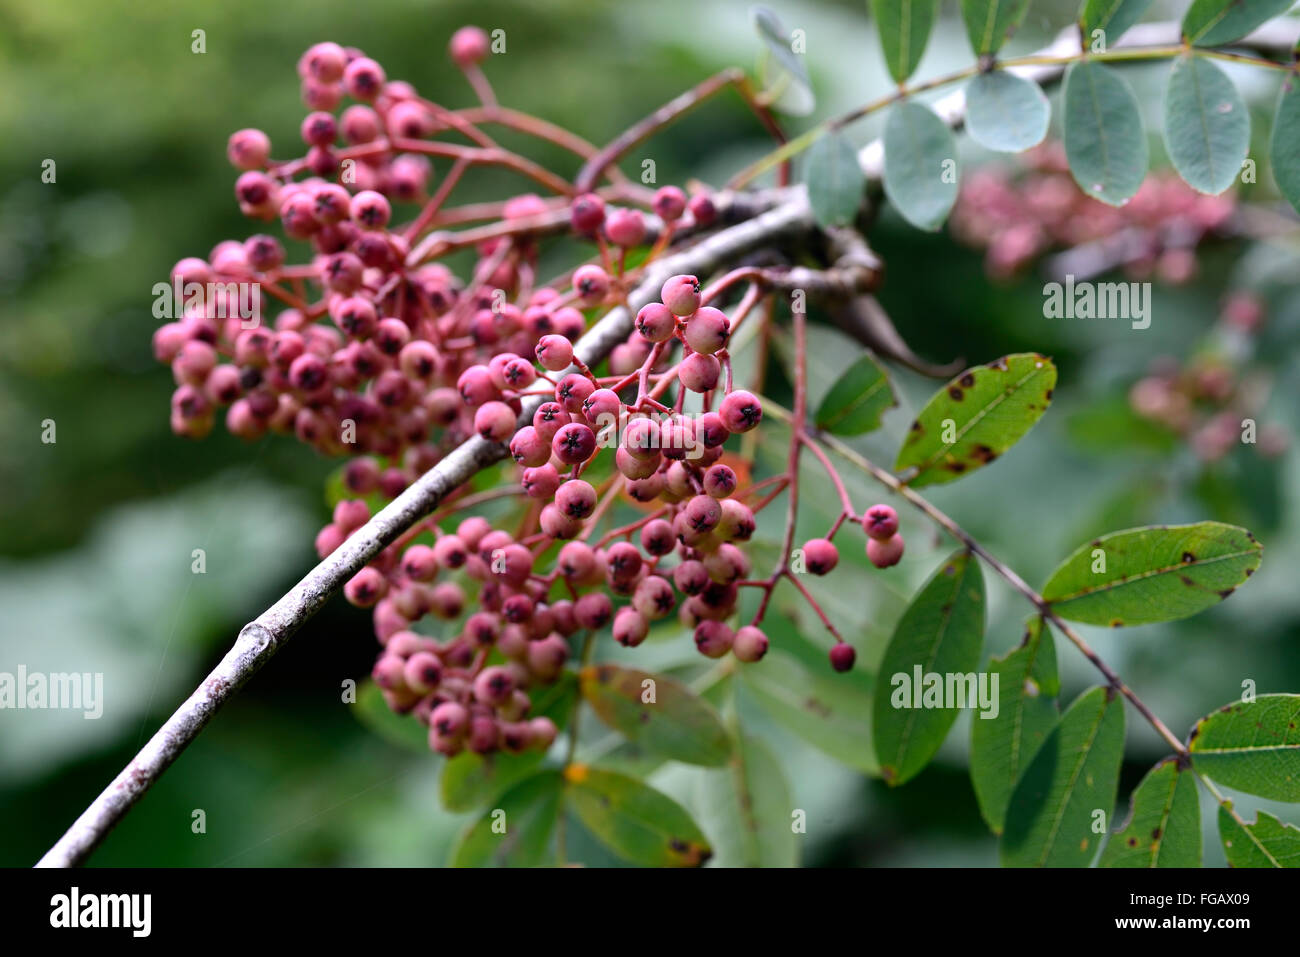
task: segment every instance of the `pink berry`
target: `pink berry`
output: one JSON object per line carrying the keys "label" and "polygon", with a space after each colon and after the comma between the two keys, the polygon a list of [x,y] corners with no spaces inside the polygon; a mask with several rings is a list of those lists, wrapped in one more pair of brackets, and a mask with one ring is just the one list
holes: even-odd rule
{"label": "pink berry", "polygon": [[856,651],[852,646],[844,642],[840,642],[833,646],[829,653],[830,662],[834,671],[842,673],[851,670],[856,660]]}
{"label": "pink berry", "polygon": [[457,535],[444,535],[435,542],[434,549],[435,558],[440,566],[452,569],[458,569],[465,565],[468,557],[468,551],[466,546]]}
{"label": "pink berry", "polygon": [[580,374],[575,373],[566,376],[560,380],[555,389],[555,399],[570,413],[577,414],[582,412],[583,402],[595,391],[595,387],[589,379]]}
{"label": "pink berry", "polygon": [[663,342],[671,339],[676,329],[676,318],[669,308],[662,303],[649,303],[638,312],[635,322],[635,327],[638,333],[647,340],[653,342]]}
{"label": "pink berry", "polygon": [[730,627],[721,621],[711,620],[706,620],[699,623],[694,632],[694,641],[698,650],[707,657],[714,658],[720,658],[730,650],[734,641],[734,635]]}
{"label": "pink berry", "polygon": [[427,582],[436,577],[438,566],[436,556],[432,547],[420,544],[410,546],[403,554],[401,566],[404,574],[413,581],[422,582]]}
{"label": "pink berry", "polygon": [[613,613],[612,604],[608,596],[598,592],[593,592],[582,596],[575,602],[574,611],[575,618],[580,626],[587,629],[599,630],[609,623]]}
{"label": "pink berry", "polygon": [[596,449],[596,434],[584,424],[570,422],[559,430],[552,441],[553,452],[562,462],[572,465],[580,464],[590,458]]}
{"label": "pink berry", "polygon": [[725,465],[719,463],[711,466],[705,471],[702,482],[705,493],[714,498],[719,499],[727,498],[736,491],[738,480],[734,470]]}
{"label": "pink berry", "polygon": [[303,120],[300,127],[301,138],[308,146],[328,146],[334,143],[337,137],[337,123],[332,113],[317,111],[308,114]]}
{"label": "pink berry", "polygon": [[[678,370],[679,381],[688,390],[701,393],[709,391],[716,387],[720,376],[720,366],[718,360],[709,354],[693,353],[682,362]],[[730,427],[726,412],[726,403],[724,399],[722,415],[724,422]],[[730,429],[734,431],[744,431],[740,429]]]}
{"label": "pink berry", "polygon": [[593,234],[605,222],[605,203],[597,194],[585,194],[574,199],[570,212],[570,221],[576,231],[583,234]]}
{"label": "pink berry", "polygon": [[758,628],[754,626],[744,626],[735,632],[732,647],[732,652],[739,661],[750,663],[759,661],[767,652],[769,645],[769,641],[766,635]]}
{"label": "pink berry", "polygon": [[452,60],[458,65],[463,68],[479,63],[487,57],[490,49],[488,35],[482,30],[473,26],[459,28],[452,36],[449,45],[449,50]]}
{"label": "pink berry", "polygon": [[705,194],[697,194],[688,201],[688,208],[697,226],[708,227],[717,219],[717,209],[711,198]]}
{"label": "pink berry", "polygon": [[750,392],[743,390],[735,390],[727,395],[720,406],[719,413],[723,426],[732,433],[749,431],[757,426],[762,417],[762,408],[759,399]]}
{"label": "pink berry", "polygon": [[572,285],[585,305],[598,305],[604,301],[610,290],[610,279],[603,269],[593,264],[588,264],[578,268],[574,273],[572,279]]}
{"label": "pink berry", "polygon": [[269,159],[271,144],[266,134],[259,129],[240,129],[228,139],[227,154],[229,161],[237,168],[243,170],[256,170],[264,167]]}
{"label": "pink berry", "polygon": [[904,553],[904,540],[901,534],[896,534],[884,541],[874,538],[869,538],[866,547],[866,554],[871,563],[878,568],[887,568],[897,564],[901,559]]}
{"label": "pink berry", "polygon": [[645,617],[632,607],[626,607],[619,610],[614,619],[612,632],[615,640],[626,647],[634,647],[643,642],[648,633],[649,625]]}
{"label": "pink berry", "polygon": [[538,362],[544,369],[554,372],[564,371],[573,361],[572,343],[565,337],[554,334],[542,336],[537,343],[535,354]]}
{"label": "pink berry", "polygon": [[863,525],[869,537],[885,542],[897,533],[899,526],[899,520],[895,509],[887,505],[877,504],[868,508],[863,517]]}
{"label": "pink berry", "polygon": [[708,306],[704,306],[699,308],[686,324],[683,333],[683,337],[692,350],[698,353],[712,354],[724,347],[728,340],[730,325],[728,318],[718,309]]}
{"label": "pink berry", "polygon": [[660,188],[655,194],[652,201],[653,211],[666,223],[672,223],[681,218],[687,207],[687,198],[680,188],[671,185]]}
{"label": "pink berry", "polygon": [[587,518],[594,511],[597,501],[597,494],[593,486],[579,478],[564,483],[556,493],[555,503],[560,510],[572,518],[581,520]]}
{"label": "pink berry", "polygon": [[491,441],[502,442],[507,440],[515,431],[516,419],[515,414],[509,406],[502,402],[493,401],[484,404],[476,411],[474,421],[474,430],[480,436]]}
{"label": "pink berry", "polygon": [[345,584],[344,591],[345,597],[353,605],[364,608],[371,607],[381,598],[386,590],[386,582],[381,573],[370,566],[362,569]]}
{"label": "pink berry", "polygon": [[808,571],[815,575],[821,576],[827,574],[835,568],[838,563],[838,550],[834,544],[827,539],[811,539],[803,546],[803,553],[806,567]]}
{"label": "pink berry", "polygon": [[616,245],[627,248],[639,245],[645,240],[647,229],[644,216],[638,209],[619,208],[608,213],[605,220],[605,231],[610,241]]}
{"label": "pink berry", "polygon": [[688,317],[694,314],[700,303],[700,286],[697,277],[689,275],[678,275],[672,277],[665,282],[661,290],[661,300],[675,316]]}
{"label": "pink berry", "polygon": [[342,80],[343,84],[349,95],[358,100],[368,102],[376,98],[382,90],[386,81],[385,73],[378,63],[368,57],[359,57],[350,62],[345,69]]}

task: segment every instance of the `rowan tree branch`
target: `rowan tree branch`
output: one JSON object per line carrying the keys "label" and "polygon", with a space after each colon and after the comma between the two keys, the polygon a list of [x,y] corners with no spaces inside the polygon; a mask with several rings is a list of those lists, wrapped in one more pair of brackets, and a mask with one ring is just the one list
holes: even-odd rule
{"label": "rowan tree branch", "polygon": [[[506,445],[475,437],[460,445],[372,518],[259,617],[245,626],[224,658],[38,863],[39,867],[72,866],[83,862],[114,826],[185,749],[213,716],[343,584],[404,532],[431,512],[442,499],[477,473],[508,456]],[[814,229],[812,214],[801,190],[776,193],[777,205],[652,263],[628,298],[629,308],[615,307],[577,342],[574,354],[589,366],[597,363],[630,335],[635,311],[658,296],[662,283],[673,274],[708,274],[765,245],[797,242]],[[736,198],[735,204],[753,212],[774,199],[770,196]],[[523,417],[529,420],[544,397],[538,396],[525,401]]]}

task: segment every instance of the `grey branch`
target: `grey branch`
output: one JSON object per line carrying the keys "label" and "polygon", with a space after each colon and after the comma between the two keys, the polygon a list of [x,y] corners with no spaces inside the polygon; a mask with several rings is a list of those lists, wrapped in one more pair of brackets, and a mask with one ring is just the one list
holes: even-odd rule
{"label": "grey branch", "polygon": [[[37,864],[43,867],[74,866],[84,861],[114,826],[183,751],[214,715],[344,583],[405,531],[426,515],[447,495],[479,471],[503,459],[508,451],[504,445],[474,438],[460,445],[376,515],[259,617],[244,627],[224,658]],[[723,196],[724,221],[740,221],[654,263],[628,298],[632,311],[652,300],[665,278],[678,273],[708,274],[760,248],[803,239],[815,228],[803,188]],[[633,314],[622,307],[613,309],[584,335],[574,350],[588,366],[598,362],[631,333]],[[1293,48],[1300,24],[1277,20],[1244,39],[1237,46],[1275,52]],[[1177,23],[1138,25],[1125,34],[1123,45],[1148,45],[1178,42]],[[935,102],[936,112],[955,128],[964,121],[965,101],[960,90]],[[883,169],[883,148],[878,140],[864,148],[859,157],[869,178],[879,179]],[[1041,54],[1069,55],[1079,50],[1077,33],[1071,28]],[[1051,83],[1064,72],[1061,66],[1025,67],[1016,71],[1040,83]],[[563,228],[562,216],[555,215],[553,229]],[[526,415],[541,401],[537,398],[525,408]]]}

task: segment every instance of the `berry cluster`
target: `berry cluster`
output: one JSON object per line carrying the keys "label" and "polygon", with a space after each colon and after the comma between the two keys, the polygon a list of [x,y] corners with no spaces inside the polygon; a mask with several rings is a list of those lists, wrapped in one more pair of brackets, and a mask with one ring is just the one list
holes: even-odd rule
{"label": "berry cluster", "polygon": [[[1243,422],[1256,418],[1267,394],[1253,380],[1252,371],[1234,360],[1232,348],[1207,349],[1184,361],[1172,356],[1162,356],[1153,361],[1147,371],[1129,390],[1129,406],[1137,415],[1164,428],[1185,439],[1198,459],[1209,464],[1221,460],[1243,440]],[[1218,328],[1223,342],[1250,340],[1264,322],[1265,307],[1258,297],[1248,292],[1235,292],[1223,302]],[[1261,425],[1250,443],[1259,454],[1271,459],[1281,455],[1289,445],[1289,434],[1283,426],[1273,423]]]}
{"label": "berry cluster", "polygon": [[1062,144],[1053,142],[1036,147],[1018,158],[1025,168],[985,166],[964,179],[951,219],[953,234],[964,243],[986,250],[985,265],[990,277],[1011,278],[1049,250],[1103,244],[1096,272],[1120,266],[1134,281],[1150,278],[1153,274],[1166,283],[1184,283],[1196,274],[1196,246],[1227,224],[1237,205],[1231,195],[1213,196],[1198,193],[1174,172],[1151,173],[1128,203],[1116,209],[1085,194],[1072,179]]}
{"label": "berry cluster", "polygon": [[[505,166],[553,187],[555,177],[497,146],[464,117],[423,98],[360,51],[322,42],[308,50],[297,64],[308,114],[299,128],[306,155],[275,162],[266,133],[241,129],[228,142],[240,209],[252,219],[279,220],[289,242],[309,245],[308,262],[294,265],[282,240],[262,233],[176,264],[172,279],[185,290],[183,314],[155,332],[154,352],[175,374],[172,429],[196,439],[210,432],[221,407],[230,432],[250,440],[269,432],[289,433],[324,454],[350,457],[341,472],[347,493],[315,540],[318,555],[327,557],[370,519],[372,505],[392,498],[471,435],[506,445],[520,472],[517,491],[530,505],[514,532],[472,515],[450,530],[444,519],[496,494],[459,489],[345,584],[346,599],[371,611],[381,650],[372,675],[393,711],[413,714],[429,728],[430,747],[447,755],[547,748],[557,735],[554,722],[530,715],[529,689],[554,682],[567,664],[572,636],[607,629],[626,647],[644,642],[653,623],[677,612],[703,656],[755,663],[768,651],[760,626],[772,588],[789,567],[755,582],[744,546],[755,532],[756,516],[789,482],[753,499],[773,479],[748,484],[746,463],[723,452],[729,437],[758,427],[764,413],[758,396],[733,386],[728,341],[763,291],[751,271],[739,270],[707,291],[693,275],[670,277],[598,375],[573,353],[592,311],[626,302],[637,271],[624,269],[628,251],[647,244],[650,263],[684,226],[707,228],[717,215],[710,197],[666,186],[652,193],[613,181],[607,189],[579,194],[561,181],[552,200],[531,193],[502,202],[448,210],[446,200],[464,171],[479,162]],[[558,227],[600,254],[550,283],[537,282],[540,240]],[[859,520],[868,531],[867,555],[880,568],[897,563],[904,548],[893,509],[876,505]],[[467,27],[452,38],[450,55],[479,89],[489,44],[483,32]],[[826,575],[838,561],[833,531],[805,546],[807,570]],[[764,601],[751,624],[731,628],[742,586],[764,588]],[[642,510],[642,518],[596,537],[598,524],[618,500]],[[461,248],[478,254],[466,283],[435,259]],[[854,648],[839,640],[829,655],[835,670],[852,668]],[[718,307],[741,280],[752,284],[730,316]],[[269,327],[260,322],[260,308],[274,298],[284,306]],[[395,225],[395,207],[419,202],[414,220]],[[437,188],[430,156],[454,161]],[[511,115],[504,120],[549,138],[548,128]],[[477,219],[492,225],[452,232],[445,227]],[[431,620],[443,622],[438,639],[419,632]],[[443,135],[468,137],[474,147],[447,141]],[[688,393],[701,412],[684,413]]]}

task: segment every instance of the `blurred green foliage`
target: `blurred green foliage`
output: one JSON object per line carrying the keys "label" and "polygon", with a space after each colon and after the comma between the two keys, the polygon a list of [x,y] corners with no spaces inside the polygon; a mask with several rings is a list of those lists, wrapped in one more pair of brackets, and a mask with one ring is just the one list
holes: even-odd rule
{"label": "blurred green foliage", "polygon": [[[697,80],[733,63],[751,67],[759,48],[743,2],[625,4],[613,0],[498,3],[180,2],[148,8],[124,1],[2,2],[0,29],[0,349],[0,666],[106,672],[106,716],[97,723],[57,712],[0,712],[0,865],[29,865],[61,833],[220,655],[240,626],[312,564],[311,535],[326,517],[323,481],[334,465],[286,439],[242,445],[219,430],[201,444],[175,438],[166,426],[171,373],[151,360],[151,288],[176,260],[253,231],[237,212],[223,146],[231,130],[258,125],[280,143],[294,142],[301,113],[293,62],[311,42],[332,38],[361,48],[447,105],[468,104],[470,92],[444,56],[446,37],[466,21],[507,30],[508,52],[487,64],[500,98],[600,143]],[[1300,546],[1296,452],[1264,474],[1233,459],[1205,473],[1180,448],[1126,415],[1126,385],[1158,354],[1188,355],[1212,326],[1220,292],[1233,281],[1268,291],[1277,338],[1269,353],[1280,396],[1270,412],[1295,432],[1299,310],[1293,245],[1211,250],[1193,287],[1156,291],[1156,323],[1143,335],[1042,319],[1040,284],[991,285],[976,253],[906,227],[887,211],[871,239],[890,266],[882,300],[914,347],[928,358],[981,360],[1028,349],[1052,355],[1062,373],[1053,408],[1033,434],[993,467],[931,496],[1035,585],[1087,536],[1141,522],[1211,518],[1248,523],[1266,544],[1264,566],[1241,596],[1193,620],[1114,633],[1086,628],[1090,642],[1177,732],[1239,692],[1248,677],[1264,692],[1300,689],[1300,598],[1291,579]],[[375,649],[367,615],[334,601],[221,714],[96,853],[95,865],[439,865],[472,815],[445,812],[438,798],[439,759],[407,750],[363,726],[341,702],[344,681],[367,673]],[[933,764],[900,792],[858,775],[767,721],[744,688],[735,701],[745,727],[778,756],[810,832],[799,850],[803,864],[995,864],[997,847],[982,825],[965,768],[968,719],[960,720]],[[818,118],[878,96],[889,84],[863,2],[774,3],[786,24],[806,29]],[[950,545],[905,513],[909,552],[899,569],[877,575],[857,553],[817,592],[873,670],[896,618]],[[698,178],[716,185],[768,145],[740,101],[725,96],[647,144],[662,183]],[[853,444],[886,463],[934,384],[892,369],[901,403],[878,433]],[[1000,654],[1018,640],[1026,606],[991,579],[987,654]],[[777,593],[791,626],[781,650],[820,667],[826,639],[803,605]],[[919,73],[922,78],[971,61],[963,31],[948,9]],[[1073,4],[1037,2],[1010,49],[1030,49],[1073,17]],[[823,391],[855,356],[827,330],[814,329],[812,381]],[[1131,720],[1120,804],[1163,747],[1146,726]],[[690,809],[711,793],[699,770],[667,763],[650,780]],[[646,669],[681,665],[683,637],[628,651],[602,645],[598,655]],[[808,496],[799,534],[823,534],[834,505],[830,496]],[[1061,644],[1066,701],[1096,677]],[[613,861],[572,825],[569,856],[594,863]],[[469,182],[465,199],[522,188],[500,174]],[[851,476],[854,501],[877,501],[877,489]],[[781,428],[771,428],[762,455],[780,461]],[[193,548],[206,549],[207,574],[190,575]],[[1149,102],[1160,76],[1139,70],[1136,77]],[[1265,807],[1287,818],[1295,809],[1242,798],[1238,808]],[[56,420],[58,443],[40,443],[40,421]],[[43,160],[57,162],[57,182],[40,182]],[[190,52],[194,29],[206,30],[206,53]],[[191,831],[194,810],[206,812],[206,834]],[[870,122],[851,132],[860,143],[879,131]],[[967,165],[990,157],[964,143]],[[1207,864],[1220,853],[1210,831]]]}

